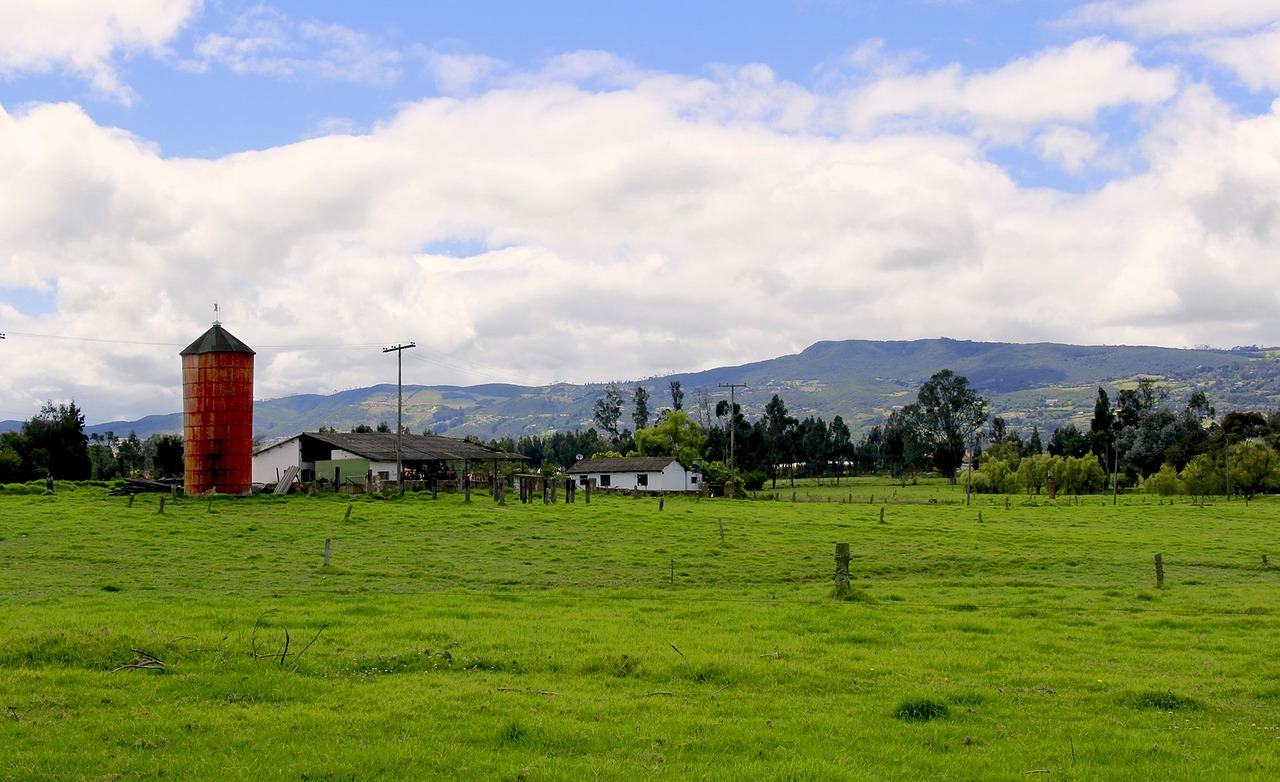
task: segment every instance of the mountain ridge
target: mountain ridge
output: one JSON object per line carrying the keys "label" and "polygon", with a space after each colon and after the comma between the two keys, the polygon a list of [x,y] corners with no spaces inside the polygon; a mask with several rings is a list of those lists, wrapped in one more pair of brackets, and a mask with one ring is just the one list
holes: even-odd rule
{"label": "mountain ridge", "polygon": [[[627,399],[622,422],[631,427],[631,395],[638,384],[648,389],[652,413],[670,406],[669,382],[679,381],[685,393],[685,408],[706,421],[724,392],[719,383],[746,383],[735,396],[749,418],[758,417],[773,394],[779,394],[793,416],[843,417],[855,434],[881,422],[892,409],[913,401],[917,388],[934,373],[946,368],[968,378],[972,387],[989,400],[990,412],[1029,432],[1033,425],[1046,433],[1066,423],[1087,424],[1099,384],[1111,392],[1144,376],[1155,378],[1168,392],[1170,404],[1180,406],[1193,391],[1204,391],[1221,414],[1232,409],[1264,411],[1280,407],[1280,348],[1187,349],[1144,346],[983,342],[940,338],[886,341],[863,340],[819,341],[799,352],[765,360],[617,384]],[[591,427],[594,405],[608,384],[555,384],[535,386],[489,383],[473,386],[441,385],[404,385],[404,418],[407,429],[460,437],[473,434],[485,440]],[[358,424],[396,423],[396,385],[382,384],[325,395],[302,394],[255,402],[255,435],[271,441],[325,425],[344,431]],[[117,435],[181,431],[181,412],[86,426],[87,433],[112,431]]]}

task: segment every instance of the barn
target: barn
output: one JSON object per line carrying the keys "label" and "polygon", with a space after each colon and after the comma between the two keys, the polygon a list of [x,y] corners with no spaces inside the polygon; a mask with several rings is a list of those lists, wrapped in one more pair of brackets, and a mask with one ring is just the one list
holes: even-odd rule
{"label": "barn", "polygon": [[[253,454],[253,480],[255,484],[269,484],[281,481],[321,482],[337,487],[360,487],[370,490],[397,483],[397,438],[394,432],[353,433],[305,432],[259,450]],[[482,465],[524,461],[524,457],[467,441],[435,435],[404,434],[400,437],[399,454],[405,473],[405,480],[438,481],[448,479]]]}
{"label": "barn", "polygon": [[566,472],[584,486],[593,479],[596,486],[603,489],[618,489],[663,492],[700,492],[701,475],[695,470],[686,469],[673,457],[622,457],[581,460]]}

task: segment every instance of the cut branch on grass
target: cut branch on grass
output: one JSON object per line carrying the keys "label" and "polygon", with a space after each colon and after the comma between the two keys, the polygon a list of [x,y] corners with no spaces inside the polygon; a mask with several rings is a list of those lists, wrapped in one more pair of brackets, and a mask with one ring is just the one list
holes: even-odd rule
{"label": "cut branch on grass", "polygon": [[165,662],[153,654],[139,649],[131,649],[137,656],[133,662],[113,668],[109,673],[113,673],[123,670],[156,670],[161,671],[165,670]]}
{"label": "cut branch on grass", "polygon": [[301,657],[318,639],[323,631],[327,629],[327,625],[323,625],[317,632],[315,635],[294,658],[294,664],[292,670],[296,670]]}

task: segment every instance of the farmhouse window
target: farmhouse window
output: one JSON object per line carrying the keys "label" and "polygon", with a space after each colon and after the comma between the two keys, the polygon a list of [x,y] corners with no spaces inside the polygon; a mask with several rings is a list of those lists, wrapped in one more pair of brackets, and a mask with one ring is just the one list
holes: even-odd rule
{"label": "farmhouse window", "polygon": [[587,476],[584,475],[579,478],[579,485],[584,487],[588,485],[589,479]]}
{"label": "farmhouse window", "polygon": [[607,474],[602,474],[600,477],[600,487],[609,487],[611,484],[611,476]]}
{"label": "farmhouse window", "polygon": [[637,474],[637,485],[648,487],[648,474]]}

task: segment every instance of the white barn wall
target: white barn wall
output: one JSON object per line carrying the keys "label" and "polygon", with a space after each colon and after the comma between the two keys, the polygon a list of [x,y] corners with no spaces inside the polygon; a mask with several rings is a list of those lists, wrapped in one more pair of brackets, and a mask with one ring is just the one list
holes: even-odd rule
{"label": "white barn wall", "polygon": [[253,455],[252,462],[252,475],[251,480],[255,483],[263,484],[276,483],[288,467],[300,465],[301,455],[301,443],[300,438],[294,437],[263,450]]}

